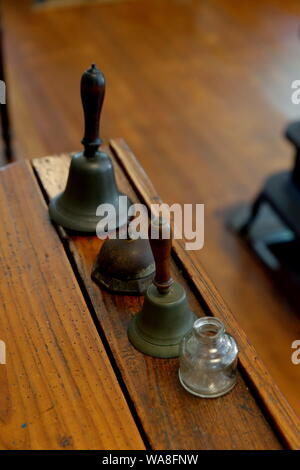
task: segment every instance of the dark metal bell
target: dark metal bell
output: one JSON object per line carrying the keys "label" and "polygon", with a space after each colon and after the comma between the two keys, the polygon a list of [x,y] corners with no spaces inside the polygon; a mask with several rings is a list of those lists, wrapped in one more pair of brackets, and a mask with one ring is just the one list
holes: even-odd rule
{"label": "dark metal bell", "polygon": [[110,229],[114,229],[127,223],[127,210],[130,203],[128,198],[119,206],[119,196],[122,196],[117,187],[112,163],[108,154],[97,150],[102,142],[99,136],[99,121],[105,93],[105,79],[101,71],[93,64],[81,77],[81,96],[84,113],[85,127],[85,133],[82,142],[85,151],[77,154],[72,157],[66,188],[63,192],[51,200],[49,206],[49,212],[51,219],[65,228],[80,232],[95,233],[97,224],[101,221],[101,217],[96,215],[97,208],[100,204],[109,203],[115,207],[116,213],[116,223],[113,225],[113,219],[108,221]]}
{"label": "dark metal bell", "polygon": [[136,295],[141,295],[145,293],[153,279],[155,271],[155,264],[148,239],[132,239],[127,235],[127,239],[107,239],[104,243],[97,257],[92,274],[92,279],[102,287],[115,294]]}
{"label": "dark metal bell", "polygon": [[[171,238],[171,233],[169,239],[162,239],[160,235],[158,239],[149,238],[156,265],[156,274],[153,283],[148,287],[143,307],[141,311],[131,320],[128,330],[128,337],[132,344],[140,351],[151,356],[163,358],[170,358],[179,356],[179,346],[182,338],[193,326],[195,315],[190,310],[188,305],[184,288],[172,279],[170,274]],[[152,224],[152,230],[155,228],[162,234],[163,219],[157,219]]]}

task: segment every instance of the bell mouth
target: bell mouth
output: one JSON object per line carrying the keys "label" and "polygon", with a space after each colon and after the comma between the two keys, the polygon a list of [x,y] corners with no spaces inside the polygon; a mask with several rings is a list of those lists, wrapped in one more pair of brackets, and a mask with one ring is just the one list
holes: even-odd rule
{"label": "bell mouth", "polygon": [[[107,233],[97,233],[97,227],[102,218],[101,216],[97,216],[92,212],[89,213],[85,212],[66,204],[63,198],[65,192],[62,192],[50,200],[48,208],[51,220],[68,230],[78,233],[92,234],[98,236],[107,235]],[[128,220],[128,216],[127,209],[132,204],[127,195],[127,208],[122,211],[117,213],[116,224],[110,223],[112,231],[119,229],[126,225]],[[125,196],[123,193],[119,192],[119,196]],[[107,217],[105,217],[105,218],[107,222]],[[116,219],[112,219],[113,222]]]}
{"label": "bell mouth", "polygon": [[216,340],[222,336],[226,332],[223,324],[218,318],[210,317],[206,316],[198,319],[194,322],[193,329],[196,335],[201,338],[201,340],[209,342]]}
{"label": "bell mouth", "polygon": [[129,295],[133,295],[140,296],[145,294],[149,285],[152,281],[154,276],[154,272],[152,272],[146,276],[142,278],[128,279],[121,279],[116,277],[110,276],[105,273],[101,272],[100,273],[95,266],[92,273],[92,280],[97,283],[100,287],[113,294]]}

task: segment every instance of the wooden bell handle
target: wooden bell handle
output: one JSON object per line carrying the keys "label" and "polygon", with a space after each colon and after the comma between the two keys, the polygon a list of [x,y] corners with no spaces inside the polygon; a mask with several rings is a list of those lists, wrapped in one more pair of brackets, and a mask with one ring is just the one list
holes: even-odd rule
{"label": "wooden bell handle", "polygon": [[[171,260],[172,236],[170,225],[168,224],[166,220],[161,217],[152,220],[149,226],[149,240],[156,266],[156,272],[153,283],[161,294],[166,294],[173,283],[174,282],[171,276],[170,262]],[[169,238],[163,238],[164,234]]]}
{"label": "wooden bell handle", "polygon": [[82,143],[85,149],[84,153],[87,158],[93,156],[102,142],[99,136],[99,129],[100,115],[104,99],[105,91],[105,79],[103,74],[94,63],[91,67],[83,73],[81,80],[81,97],[84,114],[84,136],[82,140]]}

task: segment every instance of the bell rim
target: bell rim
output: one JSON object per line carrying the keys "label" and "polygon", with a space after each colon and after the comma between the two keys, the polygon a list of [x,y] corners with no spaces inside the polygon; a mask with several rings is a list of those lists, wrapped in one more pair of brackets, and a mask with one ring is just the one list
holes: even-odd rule
{"label": "bell rim", "polygon": [[[129,324],[127,332],[129,339],[131,343],[138,351],[150,356],[155,357],[168,359],[169,358],[174,358],[179,357],[180,345],[183,336],[179,338],[177,342],[173,344],[156,344],[152,343],[146,339],[141,331],[137,325],[137,319],[138,315],[136,315]],[[191,313],[193,316],[194,314],[192,311]],[[189,330],[185,333],[186,335]]]}
{"label": "bell rim", "polygon": [[[78,214],[79,223],[73,220],[57,207],[57,203],[62,196],[63,192],[56,196],[51,199],[48,206],[48,210],[50,219],[59,225],[66,229],[84,233],[92,233],[96,234],[96,228],[98,224],[102,217],[94,215],[96,216]],[[112,229],[113,230],[117,229],[125,225],[128,221],[128,215],[126,212],[126,217],[122,218]],[[132,202],[127,195],[128,205]],[[119,192],[120,197],[125,194]],[[119,220],[119,217],[116,218]]]}
{"label": "bell rim", "polygon": [[94,282],[104,289],[110,293],[114,294],[127,295],[134,295],[141,296],[145,294],[148,288],[154,277],[155,271],[151,272],[151,273],[144,277],[127,280],[120,279],[115,277],[110,278],[110,283],[108,280],[108,276],[106,276],[102,273],[95,267],[92,272],[92,278]]}

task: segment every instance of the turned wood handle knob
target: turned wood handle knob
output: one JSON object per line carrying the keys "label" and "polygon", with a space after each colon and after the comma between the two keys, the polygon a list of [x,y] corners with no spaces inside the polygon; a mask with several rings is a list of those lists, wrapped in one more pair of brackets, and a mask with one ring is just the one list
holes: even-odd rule
{"label": "turned wood handle knob", "polygon": [[105,91],[105,79],[103,74],[94,63],[91,67],[83,73],[81,80],[81,97],[84,114],[84,136],[82,140],[82,143],[85,149],[84,154],[88,157],[93,156],[102,142],[99,136],[99,126],[100,116],[104,99]]}
{"label": "turned wood handle knob", "polygon": [[156,272],[153,283],[161,294],[166,294],[173,283],[171,275],[171,259],[172,237],[171,227],[166,220],[161,217],[152,220],[149,226],[149,240],[156,266]]}

